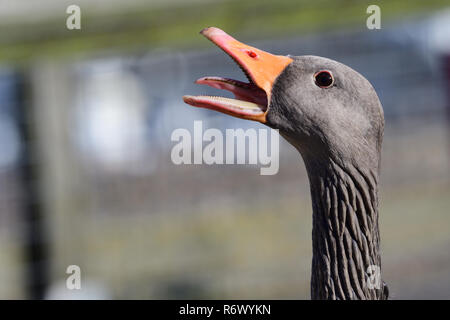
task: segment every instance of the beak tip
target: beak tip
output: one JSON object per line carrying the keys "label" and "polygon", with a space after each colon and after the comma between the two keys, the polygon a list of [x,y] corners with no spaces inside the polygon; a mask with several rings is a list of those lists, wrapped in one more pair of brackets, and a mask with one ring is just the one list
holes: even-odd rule
{"label": "beak tip", "polygon": [[209,28],[210,28],[212,27],[207,27],[203,29],[199,32],[199,33],[203,35],[205,35],[205,33],[207,33]]}
{"label": "beak tip", "polygon": [[205,37],[209,38],[213,36],[222,35],[227,35],[224,31],[216,27],[207,27],[200,31],[200,34],[204,35]]}
{"label": "beak tip", "polygon": [[192,101],[192,96],[188,95],[184,95],[182,98],[185,103],[190,104],[188,103]]}

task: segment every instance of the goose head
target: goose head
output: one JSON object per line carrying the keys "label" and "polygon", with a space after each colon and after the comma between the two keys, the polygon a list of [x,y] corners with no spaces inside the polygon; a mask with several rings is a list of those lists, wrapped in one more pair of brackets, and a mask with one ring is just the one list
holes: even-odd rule
{"label": "goose head", "polygon": [[278,130],[283,137],[300,151],[305,161],[311,159],[318,160],[330,157],[338,161],[365,162],[373,166],[378,164],[384,125],[383,111],[377,95],[370,83],[360,74],[346,65],[323,57],[313,56],[290,56],[274,55],[242,43],[233,38],[218,28],[211,27],[200,31],[203,35],[219,47],[235,61],[247,77],[248,83],[216,76],[199,78],[196,83],[234,92],[235,99],[213,96],[184,96],[183,100],[189,105],[215,110],[239,118],[256,121]]}

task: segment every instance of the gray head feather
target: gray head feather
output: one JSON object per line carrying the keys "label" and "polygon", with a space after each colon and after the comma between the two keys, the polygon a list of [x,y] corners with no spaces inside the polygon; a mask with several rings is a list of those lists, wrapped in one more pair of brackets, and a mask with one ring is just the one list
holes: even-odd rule
{"label": "gray head feather", "polygon": [[[279,129],[281,134],[300,151],[305,160],[313,157],[315,161],[325,157],[330,157],[337,161],[349,161],[353,163],[365,164],[377,170],[378,165],[384,126],[383,111],[377,95],[370,83],[361,75],[349,67],[338,62],[326,58],[313,56],[290,57],[294,60],[277,79],[273,87],[267,120],[269,126]],[[314,74],[322,70],[326,70],[331,72],[334,78],[334,84],[329,88],[322,88],[316,85],[314,78]]]}

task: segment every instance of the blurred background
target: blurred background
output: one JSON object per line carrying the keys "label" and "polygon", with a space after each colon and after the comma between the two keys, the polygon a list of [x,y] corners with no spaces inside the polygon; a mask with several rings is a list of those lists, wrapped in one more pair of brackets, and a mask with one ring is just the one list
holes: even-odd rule
{"label": "blurred background", "polygon": [[[382,241],[383,279],[388,283],[392,299],[450,299],[450,4],[446,1],[385,1],[221,0],[170,1],[68,0],[0,0],[0,284],[0,298],[175,299],[181,298],[254,299],[309,299],[311,254],[311,203],[305,168],[295,149],[280,139],[280,170],[276,176],[260,176],[258,167],[247,165],[174,165],[170,159],[172,131],[178,128],[193,129],[193,120],[203,120],[204,128],[259,128],[263,126],[182,104],[182,94],[218,94],[216,90],[193,85],[193,80],[206,75],[217,75],[244,80],[244,75],[225,54],[197,33],[206,26],[217,26],[244,42],[275,54],[320,55],[341,61],[362,73],[375,86],[384,107],[386,122],[382,159],[380,223]],[[66,290],[67,266],[78,265],[81,269],[82,290]],[[81,30],[66,29],[67,7],[73,3],[81,7]],[[381,7],[381,30],[366,29],[367,8],[372,3]]]}

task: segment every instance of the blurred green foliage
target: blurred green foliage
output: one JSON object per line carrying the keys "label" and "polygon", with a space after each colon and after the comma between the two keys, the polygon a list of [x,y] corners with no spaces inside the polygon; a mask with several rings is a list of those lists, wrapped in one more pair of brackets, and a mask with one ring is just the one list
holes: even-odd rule
{"label": "blurred green foliage", "polygon": [[382,26],[399,17],[405,18],[409,15],[422,14],[450,5],[447,0],[388,0],[377,1],[339,0],[319,0],[315,1],[297,0],[280,0],[276,1],[266,0],[232,0],[190,4],[186,2],[156,7],[131,8],[117,12],[93,13],[82,7],[82,30],[66,30],[67,13],[62,12],[60,17],[55,17],[45,22],[31,23],[18,22],[0,29],[0,60],[22,61],[39,56],[61,56],[86,53],[95,50],[138,50],[142,48],[173,47],[184,48],[208,45],[197,35],[200,30],[208,26],[216,26],[242,38],[250,38],[254,39],[294,35],[314,31],[323,31],[343,27],[366,28],[367,8],[371,3],[381,6]]}

